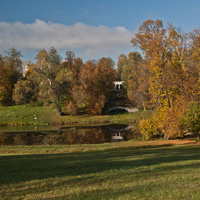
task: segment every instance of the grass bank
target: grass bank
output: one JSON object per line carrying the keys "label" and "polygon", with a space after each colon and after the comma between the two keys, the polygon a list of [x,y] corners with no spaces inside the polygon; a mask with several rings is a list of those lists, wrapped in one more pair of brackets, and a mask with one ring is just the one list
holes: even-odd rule
{"label": "grass bank", "polygon": [[57,125],[80,124],[93,124],[116,123],[125,123],[139,120],[141,118],[148,117],[151,115],[151,111],[141,111],[134,113],[127,114],[109,115],[88,115],[68,116],[70,115],[62,116],[58,117],[55,110],[45,107],[31,107],[29,104],[27,108],[23,107],[25,106],[17,105],[19,106],[0,107],[0,125],[3,126],[9,125],[9,126],[32,125]]}
{"label": "grass bank", "polygon": [[100,199],[104,200],[111,199],[137,199],[141,200],[146,199],[156,200],[173,199],[200,199],[199,183],[200,175],[200,144],[191,141],[179,140],[173,140],[169,141],[153,141],[145,142],[141,141],[94,145],[51,146],[10,146],[0,147],[0,199],[77,199]]}

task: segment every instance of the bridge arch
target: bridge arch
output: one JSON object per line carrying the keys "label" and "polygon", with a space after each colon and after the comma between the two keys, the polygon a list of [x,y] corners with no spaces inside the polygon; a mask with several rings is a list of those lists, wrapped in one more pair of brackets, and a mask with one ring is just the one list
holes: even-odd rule
{"label": "bridge arch", "polygon": [[138,108],[132,108],[120,106],[115,106],[117,107],[112,107],[107,109],[106,113],[109,114],[111,111],[119,109],[124,110],[125,110],[130,113],[139,111]]}

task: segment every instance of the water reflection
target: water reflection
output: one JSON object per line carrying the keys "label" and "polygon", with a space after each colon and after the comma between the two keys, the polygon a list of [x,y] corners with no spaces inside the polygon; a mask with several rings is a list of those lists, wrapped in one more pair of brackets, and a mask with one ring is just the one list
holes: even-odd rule
{"label": "water reflection", "polygon": [[60,145],[81,144],[95,144],[109,142],[114,142],[125,141],[139,138],[141,137],[134,125],[126,125],[122,124],[118,125],[114,124],[112,125],[94,126],[90,126],[62,127],[58,127],[51,130],[39,129],[26,131],[0,132],[0,145]]}
{"label": "water reflection", "polygon": [[111,140],[112,142],[116,142],[123,141],[123,133],[119,132],[115,132],[117,133],[113,133],[112,136]]}

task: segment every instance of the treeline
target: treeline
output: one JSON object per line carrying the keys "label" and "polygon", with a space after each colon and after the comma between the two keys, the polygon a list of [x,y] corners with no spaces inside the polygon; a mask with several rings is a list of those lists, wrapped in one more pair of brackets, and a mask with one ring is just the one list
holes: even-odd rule
{"label": "treeline", "polygon": [[191,131],[198,135],[200,130],[199,86],[200,82],[199,74],[200,66],[200,29],[195,29],[192,33],[188,34],[183,33],[181,29],[177,28],[170,24],[165,28],[161,20],[147,20],[139,27],[138,31],[131,40],[132,46],[141,49],[142,55],[138,52],[130,52],[127,56],[123,54],[119,56],[116,70],[114,67],[114,61],[110,58],[102,58],[98,60],[90,60],[85,63],[71,51],[67,51],[64,62],[54,47],[47,51],[43,49],[37,52],[35,63],[27,62],[28,69],[24,78],[21,75],[22,63],[20,58],[22,54],[15,49],[8,50],[5,56],[0,55],[0,101],[2,105],[11,104],[13,101],[18,104],[30,102],[41,102],[47,105],[51,105],[57,108],[59,115],[63,112],[71,114],[78,114],[83,106],[89,114],[101,114],[103,110],[113,99],[113,81],[118,80],[124,80],[123,86],[125,94],[131,105],[143,109],[155,109],[152,119],[141,120],[140,125],[140,130],[147,139],[159,135],[166,138],[181,137],[187,131]]}
{"label": "treeline", "polygon": [[0,68],[1,73],[0,74],[0,99],[1,105],[10,105],[14,102],[17,104],[25,104],[32,102],[40,102],[46,105],[50,105],[56,108],[59,116],[63,112],[71,114],[78,114],[80,108],[85,108],[87,113],[94,114],[101,114],[113,91],[113,82],[115,79],[114,61],[110,58],[102,58],[97,61],[96,60],[88,61],[85,63],[71,51],[67,51],[65,60],[63,61],[55,48],[52,47],[48,52],[45,49],[39,50],[36,56],[36,62],[31,64],[30,60],[26,62],[27,69],[24,76],[22,76],[22,68],[21,53],[14,48],[7,51],[5,56],[0,56],[1,61]]}

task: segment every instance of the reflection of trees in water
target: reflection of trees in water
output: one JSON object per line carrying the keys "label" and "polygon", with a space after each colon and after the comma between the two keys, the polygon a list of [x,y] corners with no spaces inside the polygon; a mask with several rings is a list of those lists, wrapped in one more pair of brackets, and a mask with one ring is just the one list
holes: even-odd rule
{"label": "reflection of trees in water", "polygon": [[60,131],[53,131],[33,132],[11,133],[0,133],[0,145],[54,145],[87,144],[95,144],[107,142],[111,142],[112,138],[112,135],[118,131],[123,128],[124,130],[119,132],[123,135],[123,141],[131,140],[140,138],[141,136],[137,130],[137,129],[133,127],[132,129],[125,130],[125,129],[127,125],[112,125],[111,128],[107,125],[104,126],[92,127],[85,127],[63,128],[58,130]]}
{"label": "reflection of trees in water", "polygon": [[7,133],[0,133],[0,145],[13,145],[14,141],[13,137],[10,135],[5,134]]}
{"label": "reflection of trees in water", "polygon": [[92,128],[88,130],[85,131],[85,135],[82,135],[80,139],[80,143],[85,144],[96,144],[105,142],[106,140],[105,134],[103,132],[101,127],[97,127],[99,128]]}
{"label": "reflection of trees in water", "polygon": [[142,136],[140,132],[138,132],[140,131],[134,128],[133,129],[125,131],[125,133],[123,135],[123,140],[126,141],[132,140],[135,139],[140,139]]}
{"label": "reflection of trees in water", "polygon": [[36,135],[32,133],[25,132],[23,133],[0,133],[0,145],[34,145],[38,145],[42,144],[43,138],[43,136],[41,135]]}
{"label": "reflection of trees in water", "polygon": [[62,136],[59,137],[61,138],[57,137],[57,140],[62,140],[62,144],[67,144],[71,145],[72,144],[77,144],[78,142],[78,129],[74,129],[76,128],[72,129],[62,130]]}
{"label": "reflection of trees in water", "polygon": [[101,143],[105,142],[106,139],[101,127],[96,127],[98,128],[87,128],[89,129],[75,128],[70,130],[66,130],[62,131],[66,138],[68,144],[79,144],[77,143],[84,144],[94,144]]}

